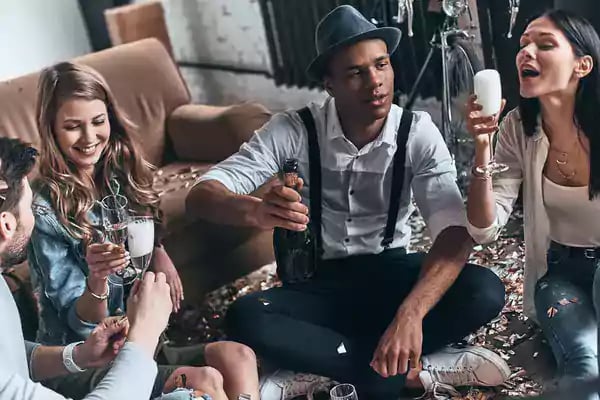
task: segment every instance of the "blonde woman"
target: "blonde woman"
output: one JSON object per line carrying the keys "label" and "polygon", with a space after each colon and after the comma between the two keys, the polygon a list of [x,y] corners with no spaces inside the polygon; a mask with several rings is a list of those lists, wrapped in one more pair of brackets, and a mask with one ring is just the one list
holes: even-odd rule
{"label": "blonde woman", "polygon": [[[91,68],[70,63],[61,63],[44,70],[39,78],[37,116],[41,140],[40,177],[36,185],[34,208],[36,220],[29,248],[29,259],[41,305],[38,339],[41,343],[57,345],[85,339],[102,319],[123,310],[123,287],[110,283],[107,277],[127,265],[129,254],[121,248],[110,244],[94,243],[94,226],[99,224],[97,201],[111,192],[110,183],[115,180],[119,183],[120,193],[127,197],[129,208],[140,214],[153,216],[159,221],[158,198],[151,185],[152,179],[150,165],[144,160],[134,137],[135,128],[119,108],[105,80]],[[214,399],[237,398],[238,394],[247,393],[258,399],[258,381],[254,353],[248,348],[232,341],[207,344],[200,354],[185,354],[179,361],[183,364],[211,367],[187,369],[185,380],[191,388],[205,390]],[[150,269],[165,274],[170,285],[174,311],[178,311],[183,295],[183,288],[177,271],[165,249],[156,241]],[[170,366],[160,369],[154,395],[175,387],[175,379],[183,373],[180,368]]]}

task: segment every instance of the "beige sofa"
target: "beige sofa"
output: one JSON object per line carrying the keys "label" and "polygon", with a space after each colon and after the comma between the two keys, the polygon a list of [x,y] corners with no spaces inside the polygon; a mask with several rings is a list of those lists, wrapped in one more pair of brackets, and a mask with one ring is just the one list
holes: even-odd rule
{"label": "beige sofa", "polygon": [[[176,66],[163,46],[155,39],[145,39],[81,57],[73,61],[90,65],[99,71],[107,80],[120,106],[140,129],[141,141],[146,158],[159,168],[156,179],[156,188],[162,192],[161,203],[168,233],[164,243],[182,276],[187,301],[198,301],[208,291],[272,261],[273,257],[270,232],[211,224],[190,219],[185,212],[185,199],[194,179],[214,164],[236,151],[241,143],[270,118],[270,112],[260,105],[252,103],[223,107],[190,104],[190,94]],[[0,136],[16,137],[37,145],[39,141],[35,120],[35,103],[38,72],[0,83]]]}

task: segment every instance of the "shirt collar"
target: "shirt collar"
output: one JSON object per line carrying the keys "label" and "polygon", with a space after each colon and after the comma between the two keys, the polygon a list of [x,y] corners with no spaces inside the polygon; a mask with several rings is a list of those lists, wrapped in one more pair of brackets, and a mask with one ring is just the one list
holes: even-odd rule
{"label": "shirt collar", "polygon": [[[373,147],[378,146],[383,143],[393,146],[396,142],[396,127],[398,126],[397,119],[400,113],[398,113],[399,107],[393,104],[389,112],[381,132],[372,143]],[[328,141],[332,141],[336,139],[345,136],[343,132],[335,104],[335,98],[329,98],[329,102],[326,107],[327,118],[326,127],[326,136]]]}
{"label": "shirt collar", "polygon": [[335,99],[331,97],[328,102],[326,109],[327,120],[326,127],[326,136],[329,142],[333,140],[344,136],[343,132],[335,104]]}

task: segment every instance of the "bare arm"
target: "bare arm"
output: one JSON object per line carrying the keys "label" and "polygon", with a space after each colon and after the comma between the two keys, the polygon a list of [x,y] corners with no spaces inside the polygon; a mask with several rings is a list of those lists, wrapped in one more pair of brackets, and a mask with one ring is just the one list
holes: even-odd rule
{"label": "bare arm", "polygon": [[87,249],[86,259],[90,273],[87,278],[85,290],[81,296],[76,300],[76,311],[79,318],[84,321],[92,323],[98,323],[108,316],[108,303],[107,299],[102,300],[93,295],[102,297],[109,294],[108,275],[117,271],[126,266],[129,261],[129,256],[123,247],[108,243],[101,244],[90,244]]}
{"label": "bare arm", "polygon": [[[70,374],[64,366],[62,355],[64,347],[62,346],[38,346],[33,354],[31,368],[32,378],[37,381],[41,381]],[[73,358],[75,363],[81,368],[88,368],[88,364],[82,354],[82,345],[78,345],[73,350]]]}
{"label": "bare arm", "polygon": [[395,316],[381,338],[370,366],[383,377],[388,377],[406,373],[410,364],[410,368],[419,368],[422,348],[422,326],[424,318],[443,296],[456,280],[463,268],[472,249],[473,242],[465,227],[452,226],[443,230],[438,236],[423,263],[419,279],[407,297],[402,303],[398,309]]}
{"label": "bare arm", "polygon": [[[151,355],[135,343],[126,343],[123,349],[104,378],[99,382],[92,392],[86,395],[84,399],[92,400],[127,399],[149,398],[157,369]],[[67,400],[63,396],[16,372],[8,365],[0,365],[0,397],[4,400]]]}
{"label": "bare arm", "polygon": [[[127,318],[113,318],[105,320],[96,327],[85,343],[81,345],[74,355],[75,361],[81,367],[96,367],[105,365],[111,360],[115,359],[106,375],[84,399],[91,400],[126,399],[136,399],[149,398],[157,371],[156,364],[152,358],[160,333],[166,328],[172,306],[166,278],[162,273],[154,274],[149,272],[132,289],[128,304],[128,310],[131,327],[127,333]],[[8,400],[19,400],[64,399],[64,397],[23,376],[15,370],[14,366],[0,363],[0,398]],[[33,375],[39,379],[60,375],[66,372],[62,366],[62,348],[58,347],[53,348],[37,347],[33,355]]]}
{"label": "bare arm", "polygon": [[[278,174],[283,161],[290,157],[298,157],[300,145],[306,136],[304,125],[295,113],[283,113],[275,116],[248,141],[241,146],[239,151],[212,168],[202,177],[200,182],[191,190],[186,201],[186,210],[190,216],[221,224],[269,229],[278,226],[295,230],[305,229],[307,208],[300,203],[301,197],[296,191],[283,187],[280,181],[274,177]],[[260,193],[265,193],[262,198],[252,195],[260,188]]]}
{"label": "bare arm", "polygon": [[108,315],[107,300],[100,300],[93,297],[90,292],[90,289],[95,293],[99,295],[107,293],[108,283],[106,279],[102,279],[100,280],[89,280],[88,284],[90,288],[85,290],[83,294],[76,300],[76,311],[79,318],[84,321],[92,323],[96,323],[100,321]]}
{"label": "bare arm", "polygon": [[[470,223],[479,228],[486,228],[490,226],[494,223],[496,216],[496,210],[495,197],[492,185],[492,178],[478,175],[473,175],[470,180],[467,207],[467,216]],[[488,138],[483,138],[476,141],[475,152],[474,166],[485,165],[489,162],[490,143]]]}
{"label": "bare arm", "polygon": [[388,377],[406,373],[409,366],[418,369],[421,355],[423,336],[422,327],[423,319],[442,297],[457,278],[465,264],[472,247],[472,240],[464,226],[465,222],[464,207],[460,192],[456,184],[456,176],[451,157],[440,133],[427,114],[418,114],[416,133],[410,136],[407,146],[407,154],[413,174],[411,185],[417,205],[427,223],[431,235],[434,241],[432,248],[425,258],[418,281],[399,307],[395,316],[382,336],[372,358],[371,367],[383,377]]}
{"label": "bare arm", "polygon": [[[188,210],[194,215],[191,210],[196,210],[195,215],[213,222],[241,226],[248,226],[263,229],[272,229],[277,226],[292,230],[301,231],[306,229],[308,209],[301,201],[301,196],[297,191],[284,186],[278,181],[272,181],[263,199],[249,195],[239,195],[230,191],[220,182],[211,180],[199,183],[188,196],[187,203]],[[299,191],[303,181],[300,179]]]}
{"label": "bare arm", "polygon": [[[96,367],[103,367],[113,360],[124,344],[129,327],[127,318],[119,317],[112,317],[104,319],[93,331],[84,343],[78,345],[73,348],[73,360],[77,366],[84,369]],[[30,360],[30,368],[32,379],[39,381],[69,374],[70,373],[64,366],[62,354],[64,349],[62,346],[38,346],[33,350]],[[152,352],[147,355],[151,356]]]}
{"label": "bare arm", "polygon": [[250,195],[239,195],[232,192],[226,188],[223,184],[216,180],[202,181],[194,187],[190,192],[186,200],[186,207],[189,215],[193,218],[200,218],[211,222],[237,226],[258,227],[258,223],[253,217],[257,207],[263,200]]}
{"label": "bare arm", "polygon": [[[49,379],[60,376],[69,374],[69,373],[64,366],[62,359],[62,354],[64,347],[60,346],[38,346],[35,350],[31,359],[31,370],[32,378],[37,381]],[[78,345],[74,350],[74,357],[76,364],[78,361],[75,357],[76,352],[79,353]]]}
{"label": "bare arm", "polygon": [[[114,359],[125,345],[126,340],[135,344],[141,354],[151,361],[158,339],[159,334],[163,331],[167,323],[171,308],[170,291],[165,275],[161,273],[155,274],[147,273],[142,281],[138,281],[132,290],[128,305],[132,325],[129,329],[129,319],[120,317],[105,318],[94,330],[84,343],[75,347],[73,351],[74,362],[80,367],[85,369],[105,366]],[[62,356],[63,347],[38,346],[34,351],[31,358],[31,369],[32,377],[36,380],[42,380],[49,379],[70,373],[64,367]],[[100,394],[105,391],[108,396],[117,382],[111,383],[119,375],[114,371],[108,375],[114,375],[103,381],[94,392],[90,394],[91,398],[108,398]],[[142,388],[148,391],[151,386]],[[132,372],[126,372],[130,377]]]}
{"label": "bare arm", "polygon": [[426,257],[422,266],[419,280],[399,308],[397,314],[410,316],[422,320],[437,303],[452,285],[462,270],[467,261],[473,246],[473,242],[465,227],[452,226],[445,229],[439,234]]}
{"label": "bare arm", "polygon": [[481,108],[476,102],[476,98],[472,97],[467,107],[468,130],[474,138],[475,144],[475,153],[474,166],[484,165],[488,163],[490,158],[489,154],[491,145],[489,135],[497,131],[498,138],[495,151],[496,161],[508,165],[508,170],[492,177],[475,172],[471,179],[467,206],[468,226],[469,232],[477,243],[488,243],[496,239],[509,218],[523,182],[523,155],[525,150],[520,139],[524,136],[518,110],[513,110],[508,113],[500,125],[498,125],[498,117],[479,117],[478,113]]}
{"label": "bare arm", "polygon": [[[493,190],[491,177],[487,177],[483,175],[478,174],[471,177],[469,188],[467,211],[468,220],[476,227],[481,228],[486,228],[490,226],[494,223],[496,216],[495,196]],[[503,101],[502,108],[496,116],[486,117],[479,117],[479,111],[483,108],[476,101],[476,96],[471,96],[467,105],[467,123],[469,132],[474,136],[475,148],[474,167],[483,166],[487,165],[490,161],[490,146],[492,146],[489,135],[495,134],[498,129],[498,120],[506,101]]]}

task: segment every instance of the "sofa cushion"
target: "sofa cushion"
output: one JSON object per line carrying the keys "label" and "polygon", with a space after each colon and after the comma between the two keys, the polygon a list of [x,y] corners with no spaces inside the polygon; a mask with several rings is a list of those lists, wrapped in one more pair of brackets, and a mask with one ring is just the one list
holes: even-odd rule
{"label": "sofa cushion", "polygon": [[237,152],[242,143],[246,142],[251,138],[255,131],[265,124],[271,117],[271,113],[259,103],[242,103],[225,107],[190,104],[179,107],[169,117],[167,121],[168,134],[173,144],[173,148],[178,160],[183,160],[213,162],[218,162]]}

